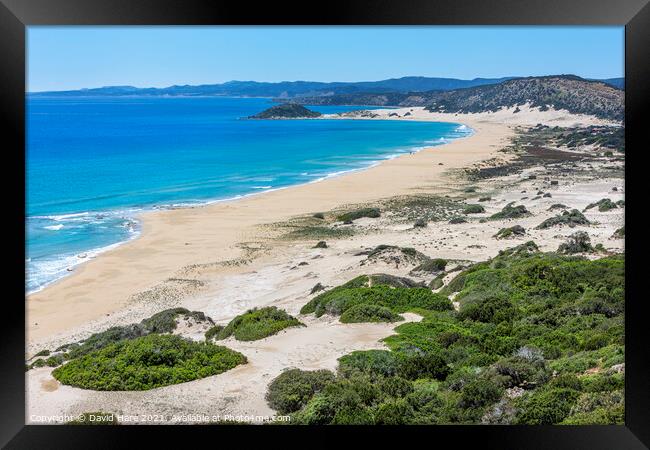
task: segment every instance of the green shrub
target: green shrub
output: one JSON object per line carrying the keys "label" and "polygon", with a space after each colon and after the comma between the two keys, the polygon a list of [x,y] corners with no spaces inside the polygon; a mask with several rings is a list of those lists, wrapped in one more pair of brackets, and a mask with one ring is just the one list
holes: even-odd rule
{"label": "green shrub", "polygon": [[511,202],[504,207],[500,212],[494,214],[489,217],[490,220],[499,220],[519,218],[531,215],[524,205],[513,206],[515,202]]}
{"label": "green shrub", "polygon": [[251,341],[261,339],[273,335],[286,328],[296,326],[305,326],[300,322],[288,314],[284,311],[273,306],[249,310],[247,312],[232,319],[230,323],[215,335],[215,340],[221,340],[231,336],[240,341]]}
{"label": "green shrub", "polygon": [[291,369],[285,371],[273,380],[269,385],[266,395],[266,399],[270,407],[282,414],[289,414],[300,410],[315,394],[319,392],[328,384],[334,381],[335,378],[333,373],[327,370],[305,371],[298,369]]}
{"label": "green shrub", "polygon": [[393,377],[387,377],[382,379],[379,383],[379,388],[382,393],[387,396],[390,397],[402,398],[415,391],[411,382],[405,379],[398,376]]}
{"label": "green shrub", "polygon": [[394,322],[402,320],[404,318],[393,312],[388,308],[379,305],[362,303],[353,306],[345,311],[340,317],[340,322],[345,323],[377,322]]}
{"label": "green shrub", "polygon": [[190,381],[224,372],[240,364],[246,363],[246,358],[241,354],[221,346],[205,343],[196,343],[174,335],[162,335],[152,334],[147,336],[115,343],[72,360],[52,372],[53,376],[62,383],[86,389],[115,391],[145,390]]}
{"label": "green shrub", "polygon": [[613,237],[616,238],[624,238],[625,236],[625,228],[624,226],[620,228],[619,228],[613,233]]}
{"label": "green shrub", "polygon": [[467,205],[463,210],[464,215],[465,214],[474,214],[481,213],[485,212],[485,208],[481,205],[473,204],[469,205]]}
{"label": "green shrub", "polygon": [[583,231],[579,231],[572,234],[568,237],[566,242],[561,244],[558,248],[558,253],[565,254],[586,253],[595,252],[594,248],[591,244],[589,234]]}
{"label": "green shrub", "polygon": [[440,258],[435,258],[426,261],[412,269],[411,273],[421,272],[434,273],[444,271],[447,265],[447,260]]}
{"label": "green shrub", "polygon": [[47,358],[45,361],[45,364],[50,367],[56,367],[60,365],[64,362],[66,358],[63,354],[57,354]]}
{"label": "green shrub", "polygon": [[544,359],[538,354],[534,356],[521,356],[517,355],[499,360],[493,367],[496,372],[503,377],[502,382],[507,387],[520,387],[528,389],[536,388],[547,382],[551,374]]}
{"label": "green shrub", "polygon": [[209,341],[216,337],[224,328],[224,326],[220,325],[215,325],[206,331],[205,336],[205,341]]}
{"label": "green shrub", "polygon": [[465,384],[460,392],[459,406],[462,408],[480,408],[493,403],[499,400],[504,392],[503,388],[492,381],[487,379],[478,379]]}
{"label": "green shrub", "polygon": [[457,224],[466,223],[467,221],[464,217],[460,216],[458,216],[451,218],[449,221],[450,224]]}
{"label": "green shrub", "polygon": [[461,308],[458,315],[460,320],[468,319],[480,322],[493,323],[497,324],[504,321],[510,321],[514,319],[516,312],[514,305],[506,298],[498,296],[489,296],[487,298],[464,303]]}
{"label": "green shrub", "polygon": [[429,352],[421,354],[419,353],[401,356],[397,369],[397,373],[402,377],[409,380],[413,380],[425,378],[430,379],[444,380],[450,372],[450,368],[439,354],[434,352]]}
{"label": "green shrub", "polygon": [[411,421],[415,414],[413,409],[406,399],[391,399],[377,406],[374,412],[375,424],[380,425],[400,425],[407,424]]}
{"label": "green shrub", "polygon": [[554,226],[561,225],[566,225],[570,227],[574,227],[578,225],[588,225],[591,223],[581,212],[576,209],[569,211],[563,211],[562,214],[555,216],[545,220],[536,227],[536,229],[547,229]]}
{"label": "green shrub", "polygon": [[599,212],[603,212],[608,211],[612,209],[616,209],[618,207],[616,203],[612,202],[611,199],[607,198],[603,198],[597,202],[589,204],[585,209],[586,210],[593,209],[591,208],[598,207]]}
{"label": "green shrub", "polygon": [[519,225],[514,225],[516,226],[505,228],[501,228],[493,237],[497,239],[506,239],[517,236],[522,236],[526,234],[525,229]]}
{"label": "green shrub", "polygon": [[364,374],[387,377],[393,376],[397,374],[400,363],[397,356],[392,352],[384,350],[369,350],[367,351],[355,351],[339,358],[338,373],[343,377],[349,378],[357,374]]}
{"label": "green shrub", "polygon": [[318,318],[324,314],[341,315],[354,306],[362,304],[379,306],[387,308],[396,313],[401,313],[416,308],[439,311],[452,309],[451,302],[444,296],[432,293],[429,289],[420,287],[414,288],[394,288],[384,285],[380,285],[369,287],[356,287],[348,288],[344,285],[319,295],[306,304],[301,310],[303,314],[314,312]]}
{"label": "green shrub", "polygon": [[331,422],[332,425],[374,425],[374,418],[370,410],[366,408],[350,407],[345,407],[336,411],[336,412]]}
{"label": "green shrub", "polygon": [[361,209],[350,211],[337,216],[337,220],[345,222],[352,221],[361,218],[365,217],[372,218],[377,218],[381,216],[379,208],[361,208]]}
{"label": "green shrub", "polygon": [[552,389],[538,391],[527,397],[522,397],[522,401],[519,402],[520,409],[517,414],[516,421],[519,424],[534,425],[547,425],[560,423],[569,415],[580,394],[576,391],[571,389],[557,388]]}

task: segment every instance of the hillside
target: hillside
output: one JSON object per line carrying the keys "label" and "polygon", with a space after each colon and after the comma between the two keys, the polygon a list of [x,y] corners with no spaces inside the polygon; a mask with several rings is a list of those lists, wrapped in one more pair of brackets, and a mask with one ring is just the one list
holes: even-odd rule
{"label": "hillside", "polygon": [[458,89],[502,82],[513,77],[493,78],[476,78],[472,80],[464,80],[451,78],[417,77],[413,76],[376,81],[356,82],[322,82],[300,81],[267,82],[245,81],[231,81],[219,84],[195,85],[176,85],[163,88],[139,88],[131,86],[111,86],[88,89],[29,93],[33,96],[164,96],[222,96],[277,97],[288,98],[306,96],[326,96],[338,94],[370,92],[403,92]]}
{"label": "hillside", "polygon": [[427,109],[435,112],[472,112],[495,111],[504,107],[511,107],[528,103],[543,110],[551,107],[568,111],[572,113],[592,115],[603,118],[623,121],[624,115],[624,91],[612,87],[602,82],[585,80],[578,77],[566,76],[550,76],[548,77],[535,77],[509,80],[497,85],[485,86],[437,93],[433,98]]}
{"label": "hillside", "polygon": [[[515,77],[489,78],[477,78],[470,80],[465,80],[452,78],[420,77],[411,76],[377,81],[353,82],[322,82],[300,81],[267,82],[245,81],[233,81],[217,84],[193,85],[176,85],[163,88],[141,88],[130,86],[111,86],[87,89],[28,93],[30,96],[67,97],[92,96],[224,96],[292,98],[297,97],[327,97],[335,95],[342,95],[366,93],[398,93],[421,92],[440,90],[451,90],[500,83]],[[603,81],[622,88],[625,79],[617,78]]]}
{"label": "hillside", "polygon": [[321,117],[321,113],[310,110],[301,105],[293,103],[283,103],[285,104],[276,105],[252,116],[247,117],[250,119],[282,119],[311,118]]}
{"label": "hillside", "polygon": [[563,109],[576,114],[587,114],[610,120],[622,121],[624,117],[624,91],[600,81],[587,80],[571,75],[552,76],[511,79],[501,83],[454,90],[404,93],[382,93],[342,94],[325,97],[301,98],[300,102],[304,104],[325,105],[361,105],[384,106],[423,106],[433,112],[465,113],[495,111],[505,107],[510,107],[527,104],[544,109],[548,108]]}

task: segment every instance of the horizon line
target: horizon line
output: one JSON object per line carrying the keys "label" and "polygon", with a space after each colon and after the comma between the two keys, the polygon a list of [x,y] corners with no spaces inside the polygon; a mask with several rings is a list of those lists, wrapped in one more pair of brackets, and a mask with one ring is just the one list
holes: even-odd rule
{"label": "horizon line", "polygon": [[473,78],[458,78],[442,76],[407,75],[400,77],[385,78],[377,80],[343,81],[292,80],[272,81],[242,80],[235,79],[221,82],[194,84],[175,84],[157,87],[155,86],[114,85],[105,85],[93,87],[85,87],[73,89],[33,91],[25,90],[26,94],[32,94],[56,92],[67,92],[119,87],[141,89],[159,89],[161,90],[176,87],[194,87],[220,85],[236,82],[248,83],[246,82],[276,84],[285,83],[322,83],[326,84],[339,83],[344,84],[369,83],[410,78],[446,79],[464,81],[473,81],[479,79],[501,79],[508,78],[512,79],[519,78],[543,77],[560,76],[574,76],[591,81],[598,81],[625,78],[624,74],[620,76],[601,78],[588,78],[578,75],[566,73],[567,74],[525,75],[517,75],[513,76],[509,75],[496,77],[487,77],[477,76]]}

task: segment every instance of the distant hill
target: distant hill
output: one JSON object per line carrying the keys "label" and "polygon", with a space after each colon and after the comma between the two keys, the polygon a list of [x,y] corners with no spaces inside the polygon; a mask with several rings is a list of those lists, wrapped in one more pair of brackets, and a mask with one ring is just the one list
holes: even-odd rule
{"label": "distant hill", "polygon": [[431,111],[446,112],[472,112],[493,111],[506,107],[528,104],[543,110],[550,107],[566,110],[572,113],[593,115],[602,118],[622,121],[624,117],[624,92],[600,81],[591,81],[568,75],[535,77],[509,80],[499,84],[437,93],[426,108]]}
{"label": "distant hill", "polygon": [[340,94],[324,97],[301,98],[297,100],[304,104],[329,105],[410,106],[423,106],[428,110],[438,112],[475,112],[494,111],[500,108],[526,104],[544,109],[551,107],[558,109],[565,109],[572,113],[588,114],[607,119],[622,121],[624,116],[624,91],[604,82],[588,80],[572,75],[557,75],[553,76],[508,79],[500,83],[453,90],[403,93],[376,93]]}
{"label": "distant hill", "polygon": [[313,118],[320,117],[321,113],[310,110],[303,106],[295,103],[283,103],[285,104],[276,105],[250,117],[249,115],[249,119],[273,119],[296,118]]}
{"label": "distant hill", "polygon": [[232,81],[220,84],[200,85],[195,86],[185,85],[177,85],[164,88],[138,88],[131,86],[112,86],[88,89],[29,93],[33,96],[164,96],[232,96],[255,97],[272,97],[289,98],[307,96],[325,96],[348,93],[379,92],[400,92],[444,90],[498,83],[514,77],[494,78],[478,78],[471,80],[463,80],[451,78],[413,77],[404,77],[379,81],[361,82],[314,82],[304,81],[280,82]]}

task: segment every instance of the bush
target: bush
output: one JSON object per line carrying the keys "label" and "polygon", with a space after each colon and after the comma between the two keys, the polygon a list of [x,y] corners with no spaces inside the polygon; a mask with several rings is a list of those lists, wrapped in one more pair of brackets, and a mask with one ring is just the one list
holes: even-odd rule
{"label": "bush", "polygon": [[579,231],[572,234],[568,237],[566,242],[561,244],[558,248],[558,253],[565,254],[586,253],[590,253],[595,251],[593,246],[591,244],[589,234],[583,231]]}
{"label": "bush", "polygon": [[506,239],[511,238],[517,236],[521,236],[525,235],[526,231],[521,225],[516,225],[511,227],[505,228],[501,228],[493,237],[497,239]]}
{"label": "bush", "polygon": [[323,219],[325,218],[323,213],[314,213],[312,217],[319,219]]}
{"label": "bush", "polygon": [[430,273],[434,273],[444,271],[447,265],[447,260],[440,258],[435,258],[427,261],[415,267],[410,273],[425,272]]}
{"label": "bush", "polygon": [[533,358],[520,356],[515,355],[507,358],[503,358],[494,364],[493,368],[497,373],[503,377],[502,381],[505,387],[521,387],[527,389],[533,389],[545,384],[550,377],[550,372],[543,357],[539,356]]}
{"label": "bush", "polygon": [[481,213],[485,212],[485,208],[481,205],[473,204],[469,205],[467,205],[463,210],[464,215],[465,214],[474,214]]}
{"label": "bush", "polygon": [[326,241],[320,241],[312,248],[328,248]]}
{"label": "bush", "polygon": [[449,375],[450,369],[443,358],[439,354],[432,352],[421,354],[414,354],[401,357],[397,370],[398,374],[402,377],[409,380],[414,380],[424,378],[443,380]]}
{"label": "bush", "polygon": [[273,335],[286,328],[296,326],[304,326],[302,323],[284,311],[274,306],[259,309],[255,308],[250,310],[243,314],[235,317],[228,325],[215,335],[215,340],[221,340],[233,336],[238,340],[243,341],[249,341],[258,340]]}
{"label": "bush", "polygon": [[504,207],[500,212],[494,214],[489,217],[490,220],[498,220],[511,219],[523,217],[530,215],[530,213],[524,205],[513,206],[515,202],[511,202]]}
{"label": "bush", "polygon": [[417,308],[440,311],[453,309],[448,298],[441,295],[432,293],[429,289],[420,287],[412,288],[392,288],[383,284],[371,287],[336,288],[319,295],[306,304],[301,310],[303,314],[314,312],[318,318],[324,314],[341,315],[354,306],[362,304],[379,306],[387,308],[396,313],[401,313]]}
{"label": "bush", "polygon": [[591,208],[598,207],[599,212],[603,212],[608,211],[612,209],[616,209],[618,207],[616,203],[612,202],[609,198],[603,198],[597,202],[589,204],[585,209],[586,210],[593,209]]}
{"label": "bush", "polygon": [[466,223],[467,221],[464,217],[460,216],[455,216],[457,217],[454,217],[449,220],[449,224],[457,224]]}
{"label": "bush", "polygon": [[544,390],[536,392],[524,399],[519,403],[520,409],[516,417],[517,424],[536,425],[547,425],[560,423],[569,415],[580,394],[576,391],[571,389],[557,388]]}
{"label": "bush", "polygon": [[377,218],[381,216],[379,208],[362,208],[357,210],[347,212],[337,216],[337,220],[345,222],[353,221],[357,219],[365,217],[372,218]]}
{"label": "bush", "polygon": [[224,326],[220,325],[215,325],[206,331],[205,336],[205,341],[209,341],[217,336],[224,328]]}
{"label": "bush", "polygon": [[241,354],[221,346],[205,343],[196,343],[174,335],[162,335],[152,334],[147,336],[115,343],[72,360],[52,372],[53,376],[62,383],[86,389],[113,391],[145,390],[184,382],[219,374],[247,362],[246,358]]}
{"label": "bush", "polygon": [[393,312],[389,309],[385,307],[373,304],[357,304],[346,310],[340,317],[340,322],[345,323],[377,322],[394,322],[402,320],[404,318]]}
{"label": "bush", "polygon": [[461,307],[458,316],[461,321],[467,319],[480,322],[497,324],[504,321],[509,321],[513,320],[516,314],[516,310],[513,304],[506,298],[499,296],[490,296],[484,299],[464,303]]}
{"label": "bush", "polygon": [[481,408],[499,400],[504,391],[504,389],[492,381],[485,379],[477,379],[466,384],[461,390],[459,405],[462,408]]}
{"label": "bush", "polygon": [[581,212],[576,209],[569,211],[565,211],[561,214],[545,220],[536,227],[536,229],[546,229],[554,226],[561,225],[567,225],[570,227],[574,227],[578,225],[588,225],[591,223]]}
{"label": "bush", "polygon": [[349,378],[357,374],[363,374],[387,377],[396,375],[400,364],[397,356],[392,352],[384,350],[370,350],[366,351],[355,351],[338,359],[338,372],[341,376]]}
{"label": "bush", "polygon": [[379,383],[379,388],[382,393],[389,397],[401,398],[406,396],[414,391],[413,384],[405,379],[398,376],[383,378]]}
{"label": "bush", "polygon": [[399,425],[408,424],[414,416],[414,411],[410,404],[404,399],[392,399],[377,406],[375,410],[375,424],[380,425]]}
{"label": "bush", "polygon": [[315,394],[319,392],[328,384],[334,381],[335,378],[333,373],[327,370],[305,371],[298,369],[291,369],[285,371],[273,380],[269,385],[266,395],[266,399],[269,405],[280,414],[289,414],[300,410]]}

